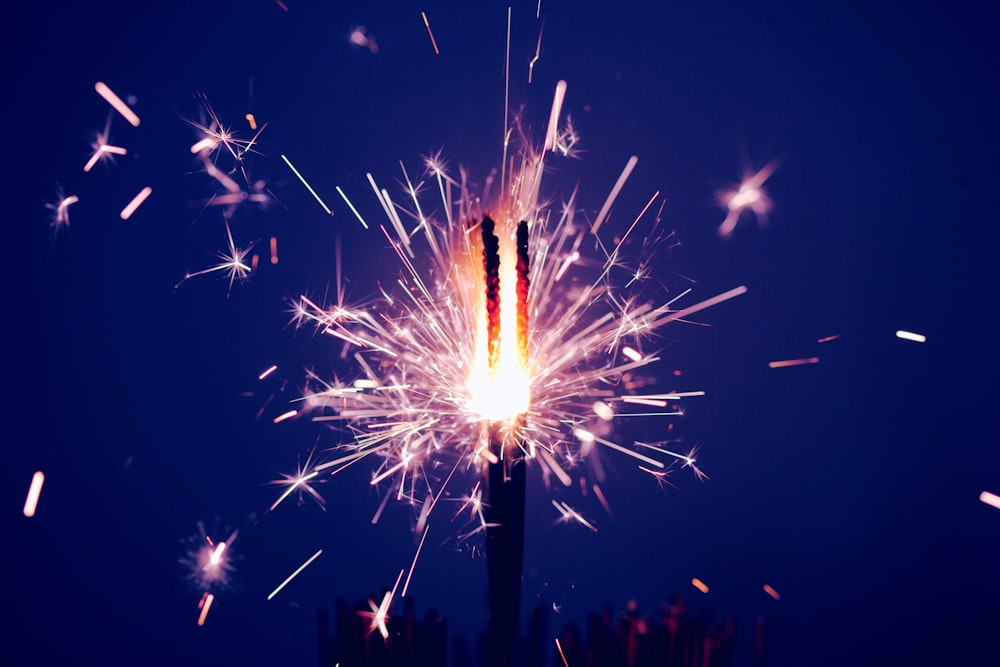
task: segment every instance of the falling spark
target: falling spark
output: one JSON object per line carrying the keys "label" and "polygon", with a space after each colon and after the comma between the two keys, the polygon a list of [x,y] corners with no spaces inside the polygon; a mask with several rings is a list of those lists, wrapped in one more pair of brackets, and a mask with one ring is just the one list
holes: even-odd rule
{"label": "falling spark", "polygon": [[258,380],[263,380],[271,375],[279,367],[276,365],[272,365],[264,371],[258,376]]}
{"label": "falling spark", "polygon": [[766,583],[763,587],[764,592],[766,593],[775,600],[780,600],[781,597],[775,589]]}
{"label": "falling spark", "polygon": [[564,100],[567,87],[566,81],[561,80],[557,83],[554,95],[544,147],[544,151],[555,151],[557,147],[558,125],[559,118]]}
{"label": "falling spark", "polygon": [[331,210],[322,199],[309,184],[297,169],[292,164],[285,155],[281,155],[282,160],[286,163],[293,172],[321,206],[328,215],[334,215]]}
{"label": "falling spark", "polygon": [[205,593],[199,603],[199,607],[201,610],[197,623],[198,626],[203,626],[206,620],[209,611],[214,600],[214,594],[209,593]]}
{"label": "falling spark", "polygon": [[278,264],[277,241],[276,237],[270,237],[270,258],[271,264]]}
{"label": "falling spark", "polygon": [[297,415],[299,411],[295,410],[290,410],[280,415],[279,415],[273,419],[273,423],[277,424],[289,419]]}
{"label": "falling spark", "polygon": [[365,229],[368,229],[368,225],[340,187],[341,186],[336,186],[335,190],[336,189],[350,209]]}
{"label": "falling spark", "polygon": [[778,160],[773,160],[759,171],[744,179],[736,190],[730,190],[717,193],[718,202],[728,210],[725,220],[721,223],[717,231],[720,236],[727,237],[732,234],[743,211],[749,209],[755,214],[759,225],[766,226],[767,214],[772,206],[772,202],[761,187],[768,180],[778,166]]}
{"label": "falling spark", "polygon": [[436,41],[432,32],[425,12],[422,11],[421,14],[426,27],[434,49],[435,54],[439,54],[438,45],[437,47]]}
{"label": "falling spark", "polygon": [[293,579],[303,570],[309,565],[322,553],[322,549],[320,549],[308,559],[291,574],[267,596],[267,600],[271,600]]}
{"label": "falling spark", "polygon": [[987,491],[982,491],[979,498],[981,502],[992,506],[1000,510],[1000,496],[999,496]]}
{"label": "falling spark", "polygon": [[31,483],[27,495],[23,509],[24,516],[29,518],[34,516],[36,511],[39,498],[44,481],[44,474],[40,471],[36,471],[33,475]]}
{"label": "falling spark", "polygon": [[691,581],[692,585],[705,595],[709,592],[709,587],[703,582],[698,578],[693,578]]}
{"label": "falling spark", "polygon": [[255,118],[252,113],[246,113],[245,118],[248,122],[252,130],[256,130],[257,126]]}
{"label": "falling spark", "polygon": [[836,334],[819,339],[817,342],[821,344],[825,343],[830,342],[839,338],[839,334]]}
{"label": "falling spark", "polygon": [[558,652],[563,663],[564,667],[570,667],[562,648],[558,637],[554,639]]}
{"label": "falling spark", "polygon": [[606,218],[613,204],[638,161],[638,157],[633,155],[628,160],[623,170],[599,212],[591,229],[591,233],[596,235]]}
{"label": "falling spark", "polygon": [[921,334],[903,330],[896,331],[896,335],[898,338],[915,342],[922,343],[926,342],[926,336]]}
{"label": "falling spark", "polygon": [[120,213],[120,218],[127,221],[138,208],[149,196],[152,192],[152,188],[150,186],[146,186],[136,194],[134,198],[124,207]]}
{"label": "falling spark", "polygon": [[228,252],[218,252],[218,258],[223,260],[221,263],[193,273],[187,273],[178,286],[191,278],[218,271],[224,271],[229,279],[229,289],[231,290],[235,280],[245,280],[252,268],[245,263],[245,259],[251,248],[240,249],[235,246],[230,227],[227,221],[226,226],[228,245]]}
{"label": "falling spark", "polygon": [[785,360],[775,361],[769,362],[768,366],[771,368],[779,368],[797,366],[815,364],[820,362],[820,357],[811,357],[809,358],[805,358]]}
{"label": "falling spark", "polygon": [[95,83],[95,90],[101,96],[133,126],[138,127],[140,123],[140,119],[107,85],[99,81]]}

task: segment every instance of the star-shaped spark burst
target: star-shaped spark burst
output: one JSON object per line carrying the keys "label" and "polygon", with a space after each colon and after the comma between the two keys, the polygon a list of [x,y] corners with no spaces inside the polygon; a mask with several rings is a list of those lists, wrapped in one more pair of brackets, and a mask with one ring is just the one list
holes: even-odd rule
{"label": "star-shaped spark burst", "polygon": [[318,503],[321,508],[325,509],[325,502],[323,498],[310,484],[319,474],[321,470],[311,466],[312,454],[310,454],[305,463],[298,466],[295,474],[282,473],[282,479],[272,481],[271,484],[287,486],[286,489],[270,507],[268,511],[273,511],[276,507],[295,491],[299,492],[301,500],[302,494],[308,494]]}
{"label": "star-shaped spark burst", "polygon": [[756,172],[746,177],[737,187],[719,191],[717,195],[717,200],[728,212],[726,217],[719,227],[718,232],[720,236],[727,237],[732,234],[742,213],[748,209],[754,213],[759,226],[766,227],[767,223],[767,215],[771,210],[773,203],[762,188],[763,184],[767,181],[777,168],[778,160],[773,160]]}
{"label": "star-shaped spark burst", "polygon": [[191,273],[187,273],[184,278],[177,284],[177,288],[191,278],[218,271],[224,271],[229,281],[227,296],[231,291],[233,284],[238,280],[242,282],[247,278],[253,268],[244,261],[252,248],[252,244],[245,249],[236,248],[229,224],[226,221],[226,228],[228,243],[228,251],[218,252],[217,256],[223,261],[219,264]]}

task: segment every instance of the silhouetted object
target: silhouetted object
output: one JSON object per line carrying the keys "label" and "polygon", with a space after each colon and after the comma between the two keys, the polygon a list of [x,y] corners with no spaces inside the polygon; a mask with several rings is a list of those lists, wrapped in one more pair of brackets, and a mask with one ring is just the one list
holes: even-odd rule
{"label": "silhouetted object", "polygon": [[319,610],[318,617],[318,645],[319,667],[332,667],[336,664],[335,657],[336,647],[334,638],[331,634],[331,621],[329,611],[324,608]]}
{"label": "silhouetted object", "polygon": [[524,667],[545,667],[545,657],[549,651],[548,618],[548,607],[536,607],[532,613],[525,642],[524,657]]}
{"label": "silhouetted object", "polygon": [[766,619],[760,616],[757,621],[752,663],[752,667],[761,667],[763,664],[763,656],[766,632]]}

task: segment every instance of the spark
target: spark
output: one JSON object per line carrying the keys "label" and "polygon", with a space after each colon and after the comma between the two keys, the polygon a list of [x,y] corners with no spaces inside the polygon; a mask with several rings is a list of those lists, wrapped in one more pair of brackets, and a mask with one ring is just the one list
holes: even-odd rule
{"label": "spark", "polygon": [[388,617],[388,611],[403,574],[404,570],[400,570],[399,575],[392,589],[384,594],[383,598],[380,604],[376,604],[373,600],[369,600],[369,606],[372,612],[359,612],[361,615],[370,617],[371,621],[367,632],[369,635],[377,629],[384,640],[388,639],[389,634],[386,624]]}
{"label": "spark", "polygon": [[926,337],[922,334],[912,332],[904,330],[896,330],[896,336],[901,339],[915,342],[922,343],[926,342]]}
{"label": "spark", "polygon": [[299,171],[292,164],[285,155],[281,155],[282,160],[286,163],[293,172],[321,206],[328,215],[334,215],[331,210],[322,199],[305,179]]}
{"label": "spark", "polygon": [[731,189],[718,192],[717,197],[719,202],[728,212],[726,217],[717,230],[720,236],[727,237],[732,234],[740,217],[745,210],[749,210],[753,212],[760,226],[767,226],[767,215],[772,207],[772,202],[762,187],[778,167],[778,160],[773,160],[756,172],[745,178],[735,190]]}
{"label": "spark", "polygon": [[269,367],[258,376],[258,380],[263,380],[268,377],[277,370],[278,366],[276,365],[272,365]]}
{"label": "spark", "polygon": [[556,86],[550,114],[548,129],[546,133],[545,145],[543,150],[548,151],[555,151],[557,147],[558,127],[559,118],[564,100],[567,87],[566,81],[560,80]]}
{"label": "spark", "polygon": [[89,172],[102,157],[110,155],[126,155],[128,150],[123,147],[113,146],[100,141],[95,147],[95,151],[83,168],[83,172]]}
{"label": "spark", "polygon": [[982,491],[979,497],[980,501],[984,503],[994,507],[1000,510],[1000,496],[999,496],[988,491]]}
{"label": "spark", "polygon": [[407,592],[414,569],[427,535],[429,528],[428,524],[424,529],[423,533],[416,551],[404,584],[401,594],[402,597],[405,597]]}
{"label": "spark", "polygon": [[766,593],[776,601],[780,600],[781,596],[774,588],[767,584],[763,585],[764,593]]}
{"label": "spark", "polygon": [[199,627],[204,625],[209,611],[214,601],[214,594],[209,593],[205,593],[199,603],[199,607],[201,610],[197,623]]}
{"label": "spark", "polygon": [[197,533],[186,540],[186,550],[179,562],[185,568],[185,578],[198,590],[207,592],[229,588],[234,567],[232,557],[232,546],[238,536],[238,531],[233,531],[227,539],[215,543],[207,533],[203,524],[199,522]]}
{"label": "spark", "polygon": [[638,157],[633,154],[629,159],[599,212],[597,217],[591,228],[591,233],[596,235],[598,231],[606,219],[613,204],[638,161]]}
{"label": "spark", "polygon": [[219,142],[215,139],[210,137],[206,137],[193,144],[190,148],[190,152],[193,154],[197,154],[204,150],[214,150]]}
{"label": "spark", "polygon": [[277,241],[276,237],[271,237],[270,242],[270,258],[271,264],[278,264]]}
{"label": "spark", "polygon": [[298,410],[289,410],[277,416],[273,419],[273,423],[276,424],[280,423],[294,417],[298,414]]}
{"label": "spark", "polygon": [[817,364],[821,361],[819,357],[811,357],[809,358],[804,358],[785,360],[773,361],[768,363],[769,368],[780,368],[805,365]]}
{"label": "spark", "polygon": [[254,115],[251,113],[246,113],[245,118],[248,122],[252,130],[257,130],[257,124]]}
{"label": "spark", "polygon": [[61,229],[68,228],[70,224],[69,211],[69,206],[78,202],[80,198],[75,195],[71,195],[63,197],[60,192],[59,197],[59,201],[53,204],[47,204],[47,208],[53,211],[52,218],[50,225],[56,234]]}
{"label": "spark", "polygon": [[340,187],[341,186],[336,186],[336,190],[340,195],[362,225],[366,229],[368,229],[368,225]]}
{"label": "spark", "polygon": [[303,570],[322,554],[322,549],[320,549],[308,559],[293,572],[267,596],[267,600],[269,601],[275,597],[278,593]]}
{"label": "spark", "polygon": [[698,578],[693,578],[691,581],[692,585],[705,595],[709,592],[709,587],[703,582]]}
{"label": "spark", "polygon": [[[539,35],[535,55],[529,63],[528,76],[528,83],[530,84],[532,81],[533,68],[536,63],[540,58],[540,54],[543,28],[539,28]],[[540,9],[540,0],[539,2],[539,11]]]}
{"label": "spark", "polygon": [[432,32],[425,12],[422,11],[421,14],[429,35],[435,54],[439,54],[438,45],[437,47],[436,41]]}
{"label": "spark", "polygon": [[563,663],[564,667],[570,667],[566,657],[564,653],[558,637],[554,639],[560,657]]}
{"label": "spark", "polygon": [[140,123],[140,119],[125,102],[124,102],[104,83],[99,81],[95,83],[95,91],[103,98],[133,126],[138,127]]}
{"label": "spark", "polygon": [[817,343],[821,344],[825,343],[830,342],[839,338],[839,334],[828,336],[818,339]]}
{"label": "spark", "polygon": [[23,508],[23,512],[24,516],[30,518],[34,516],[36,511],[39,498],[44,481],[44,473],[40,471],[36,471],[33,475]]}
{"label": "spark", "polygon": [[223,260],[221,263],[193,273],[187,273],[178,286],[189,279],[195,277],[222,270],[229,279],[229,291],[237,280],[243,281],[249,274],[252,268],[244,262],[252,247],[244,249],[239,249],[235,245],[228,222],[225,224],[228,242],[228,252],[218,252],[218,258]]}
{"label": "spark", "polygon": [[552,502],[553,506],[560,512],[562,521],[568,521],[573,520],[595,532],[598,532],[596,528],[575,510],[565,503],[553,499]]}
{"label": "spark", "polygon": [[152,188],[150,186],[146,186],[136,194],[134,198],[124,207],[120,213],[120,218],[127,221],[138,208],[149,196],[152,192]]}

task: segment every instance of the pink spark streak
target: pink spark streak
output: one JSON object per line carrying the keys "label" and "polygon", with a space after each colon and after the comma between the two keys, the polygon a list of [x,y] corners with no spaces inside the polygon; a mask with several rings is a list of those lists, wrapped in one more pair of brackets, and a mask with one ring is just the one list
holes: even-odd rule
{"label": "pink spark streak", "polygon": [[1000,496],[987,491],[983,491],[980,495],[979,499],[982,502],[998,509],[1000,509]]}
{"label": "pink spark streak", "polygon": [[819,357],[813,357],[807,358],[776,361],[769,362],[768,366],[771,368],[779,368],[812,364],[816,364],[820,361]]}
{"label": "pink spark streak", "polygon": [[95,90],[101,96],[133,126],[138,127],[140,123],[140,119],[107,85],[99,81],[95,83]]}
{"label": "pink spark streak", "polygon": [[34,516],[40,494],[44,481],[44,474],[40,471],[36,471],[33,476],[25,502],[23,509],[24,516],[29,518]]}
{"label": "pink spark streak", "polygon": [[149,196],[153,190],[150,186],[146,186],[124,207],[120,213],[121,220],[127,220]]}

